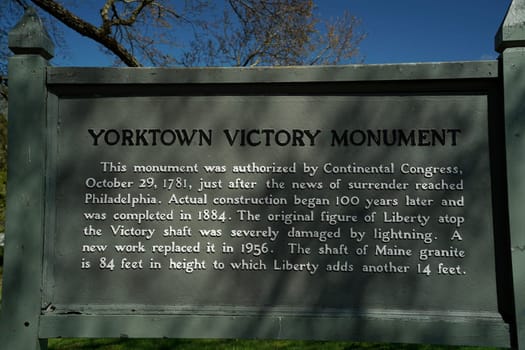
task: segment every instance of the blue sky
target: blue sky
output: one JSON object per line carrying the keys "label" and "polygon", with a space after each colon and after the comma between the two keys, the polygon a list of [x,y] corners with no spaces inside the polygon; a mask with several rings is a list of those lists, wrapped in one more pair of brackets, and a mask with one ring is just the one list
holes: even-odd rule
{"label": "blue sky", "polygon": [[494,37],[505,15],[511,0],[393,0],[389,1],[381,0],[328,1],[324,2],[322,11],[332,3],[349,4],[353,13],[362,20],[363,29],[369,34],[361,46],[361,50],[365,58],[365,63],[389,63],[427,61],[452,61],[490,59],[496,57],[494,49]]}
{"label": "blue sky", "polygon": [[[365,63],[371,64],[384,63],[458,61],[492,59],[498,56],[494,49],[494,37],[504,17],[511,0],[339,0],[316,0],[322,18],[331,18],[340,14],[347,9],[362,21],[360,29],[368,35],[359,47]],[[67,30],[65,38],[69,47],[67,58],[61,58],[59,54],[53,61],[53,65],[94,66],[111,66],[114,59],[102,53],[91,41]],[[82,2],[78,14],[83,17],[96,20],[98,13],[98,7],[92,5],[99,0]]]}

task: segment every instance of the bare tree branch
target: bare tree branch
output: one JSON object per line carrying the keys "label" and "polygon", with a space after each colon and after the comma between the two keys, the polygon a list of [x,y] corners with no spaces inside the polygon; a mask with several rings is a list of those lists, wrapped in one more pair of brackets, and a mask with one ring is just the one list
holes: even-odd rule
{"label": "bare tree branch", "polygon": [[[75,15],[61,4],[59,0],[29,0],[46,12],[77,32],[93,40],[128,66],[140,66],[142,62],[154,65],[182,64],[186,66],[203,65],[234,65],[239,66],[272,65],[331,64],[348,63],[358,55],[358,46],[363,37],[357,30],[359,23],[355,18],[345,13],[342,17],[326,22],[321,21],[313,0],[227,0],[219,13],[207,10],[219,7],[216,2],[209,0],[189,0],[183,1],[161,0],[105,0],[99,10],[101,23],[98,27]],[[6,0],[17,7],[23,7],[28,0]],[[186,40],[192,34],[194,39]]]}
{"label": "bare tree branch", "polygon": [[137,6],[130,14],[127,18],[122,18],[119,14],[117,9],[114,3],[112,4],[112,8],[114,16],[114,20],[113,18],[109,23],[113,26],[131,26],[136,22],[138,17],[145,8],[155,2],[152,0],[144,0],[139,2]]}
{"label": "bare tree branch", "polygon": [[103,7],[101,8],[100,13],[102,19],[101,32],[103,35],[107,35],[111,33],[111,21],[109,17],[109,12],[110,8],[114,5],[115,1],[116,0],[107,0]]}
{"label": "bare tree branch", "polygon": [[30,0],[35,4],[72,29],[81,34],[101,44],[118,57],[127,65],[131,67],[137,67],[141,66],[140,62],[117,41],[113,37],[109,36],[105,30],[97,27],[85,21],[66,9],[58,3],[52,0]]}
{"label": "bare tree branch", "polygon": [[28,7],[27,3],[23,0],[15,0],[16,3],[21,6],[24,10],[24,11],[28,9]]}

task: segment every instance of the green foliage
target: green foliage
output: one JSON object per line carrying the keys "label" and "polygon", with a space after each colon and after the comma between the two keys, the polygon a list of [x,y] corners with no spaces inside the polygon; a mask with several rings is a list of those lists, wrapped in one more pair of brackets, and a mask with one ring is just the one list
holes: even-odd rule
{"label": "green foliage", "polygon": [[[5,233],[5,220],[6,198],[7,171],[7,121],[6,116],[0,113],[0,233]],[[0,266],[3,266],[3,255],[4,251],[3,247],[0,247]],[[1,286],[1,280],[0,283]]]}
{"label": "green foliage", "polygon": [[7,169],[7,119],[4,115],[0,114],[0,232],[5,232],[5,219],[6,197]]}

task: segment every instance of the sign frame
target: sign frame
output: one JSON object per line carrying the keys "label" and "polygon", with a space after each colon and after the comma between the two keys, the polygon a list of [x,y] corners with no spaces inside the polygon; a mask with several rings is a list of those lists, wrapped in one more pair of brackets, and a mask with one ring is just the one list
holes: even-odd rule
{"label": "sign frame", "polygon": [[[521,172],[515,165],[520,158],[522,122],[517,122],[525,106],[519,98],[525,91],[524,83],[516,82],[525,69],[522,57],[524,48],[504,44],[502,58],[498,61],[339,66],[335,67],[173,69],[169,68],[70,68],[49,66],[48,60],[53,56],[52,48],[44,35],[41,43],[20,44],[26,36],[45,32],[35,13],[29,11],[10,35],[10,47],[15,53],[10,62],[8,214],[2,311],[0,321],[0,340],[10,348],[45,349],[48,338],[66,337],[207,338],[257,338],[345,340],[413,343],[442,343],[452,345],[483,345],[518,348],[524,344],[524,323],[520,317],[524,304],[519,294],[522,279],[516,278],[522,270],[519,263],[523,253],[516,259],[522,239],[515,213],[523,199],[515,188],[523,188]],[[268,313],[222,313],[220,309],[209,314],[149,314],[140,312],[140,307],[133,313],[121,314],[118,309],[93,310],[72,310],[56,314],[44,291],[50,289],[45,255],[51,253],[50,245],[46,238],[55,227],[55,199],[56,131],[59,100],[63,98],[80,97],[207,95],[220,93],[245,95],[358,94],[398,95],[422,94],[482,95],[488,98],[488,113],[496,267],[496,280],[499,314],[408,312],[401,310],[371,310],[351,313],[343,317],[326,314]]]}

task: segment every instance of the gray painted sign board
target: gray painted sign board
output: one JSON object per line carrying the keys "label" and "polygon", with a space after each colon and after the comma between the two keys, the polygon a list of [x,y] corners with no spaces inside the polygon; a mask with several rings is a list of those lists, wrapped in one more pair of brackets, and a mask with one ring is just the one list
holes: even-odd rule
{"label": "gray painted sign board", "polygon": [[497,61],[391,65],[357,65],[341,67],[163,69],[67,68],[48,66],[42,48],[17,50],[10,63],[10,145],[8,223],[6,242],[4,301],[2,313],[2,341],[15,347],[44,348],[48,337],[231,337],[354,340],[503,346],[518,346],[521,333],[517,315],[516,266],[511,256],[512,226],[508,224],[507,182],[504,141],[507,100],[501,90],[502,81],[513,86],[506,72]]}
{"label": "gray painted sign board", "polygon": [[[497,312],[495,285],[487,287],[495,278],[491,205],[486,96],[227,96],[157,96],[59,99],[57,162],[56,221],[52,244],[50,303],[62,305],[68,311],[74,305],[122,305],[124,310],[138,307],[168,310],[179,307],[196,313],[221,304],[250,308],[257,312],[282,308],[308,312],[327,309],[345,312],[363,308],[456,309],[475,312]],[[354,132],[379,128],[388,132],[390,141],[396,136],[392,131],[415,129],[459,129],[455,145],[435,146],[393,146],[360,144],[364,134]],[[78,270],[79,250],[88,250],[79,256],[92,262],[110,256],[118,266],[119,260],[142,261],[141,267]],[[145,135],[139,142],[149,141],[150,146],[113,144],[121,130],[155,130],[160,129],[157,144]],[[279,138],[264,139],[264,144],[242,145],[241,132],[232,147],[228,135],[254,127],[258,130],[275,130]],[[164,130],[205,130],[210,142],[194,136],[194,145],[171,144],[175,137]],[[416,276],[416,268],[424,269],[428,264],[436,270],[440,262],[458,269],[453,276],[444,272],[436,276]],[[415,190],[414,184],[441,184],[442,179],[451,184],[464,183],[464,190]],[[335,131],[352,130],[354,145],[333,145]],[[275,174],[234,172],[237,167],[274,165]],[[186,165],[191,172],[184,172],[144,172],[158,165]],[[349,174],[333,173],[349,167],[367,166],[382,172],[377,174]],[[318,137],[300,139],[305,145],[284,144],[292,131]],[[128,183],[122,188],[93,188],[101,179]],[[98,238],[70,234],[83,231],[85,226],[104,231]],[[441,206],[443,198],[468,202],[468,208]],[[106,202],[128,196],[141,202],[134,206]],[[348,189],[349,185],[361,186],[387,183],[388,189]],[[85,220],[87,213],[106,213],[106,220]],[[437,249],[454,253],[438,260],[429,255]],[[110,164],[130,169],[112,173],[100,171]],[[147,212],[161,216],[156,219],[128,217]],[[88,130],[106,130],[95,143]],[[456,223],[439,222],[445,214],[463,221]],[[194,247],[197,253],[172,251],[174,247]],[[218,218],[206,220],[205,210],[216,210]],[[430,167],[439,167],[452,174],[434,174]],[[261,245],[262,252],[248,253],[252,244]],[[318,167],[319,174],[305,173],[304,167]],[[334,265],[348,268],[347,273],[329,270]],[[427,175],[409,173],[424,165]],[[400,230],[407,233],[401,240],[390,236]],[[321,232],[318,237],[305,237],[303,231]],[[133,253],[120,253],[117,249],[135,247]],[[469,158],[474,151],[481,154],[474,163]],[[214,262],[230,266],[220,270],[213,267]],[[287,270],[291,263],[300,265],[301,270]],[[207,167],[223,167],[219,172],[207,172]],[[280,173],[278,167],[290,167],[291,173]],[[151,262],[160,263],[161,269],[151,269]],[[417,206],[417,197],[430,205]],[[248,211],[262,218],[250,220]],[[359,257],[357,249],[371,249]],[[283,185],[268,188],[267,181]],[[374,215],[374,223],[363,220]],[[456,230],[459,239],[450,240]],[[226,245],[234,250],[223,253]],[[328,186],[339,183],[339,190]],[[192,216],[184,219],[181,212]],[[486,293],[473,293],[484,288]]]}

